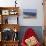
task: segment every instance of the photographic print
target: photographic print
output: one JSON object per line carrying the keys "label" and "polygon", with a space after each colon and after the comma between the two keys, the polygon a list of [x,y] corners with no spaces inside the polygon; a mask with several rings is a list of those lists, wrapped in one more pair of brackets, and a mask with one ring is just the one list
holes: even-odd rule
{"label": "photographic print", "polygon": [[2,10],[2,15],[9,15],[9,10]]}
{"label": "photographic print", "polygon": [[34,17],[34,19],[37,15],[37,10],[35,9],[23,9],[23,14],[24,18],[30,18]]}

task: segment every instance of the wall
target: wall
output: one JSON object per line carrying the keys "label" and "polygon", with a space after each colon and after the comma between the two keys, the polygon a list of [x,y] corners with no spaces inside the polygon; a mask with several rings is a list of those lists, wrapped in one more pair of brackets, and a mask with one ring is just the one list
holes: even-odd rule
{"label": "wall", "polygon": [[[43,24],[43,16],[44,18],[43,13],[43,8],[42,4],[43,0],[17,0],[17,4],[18,2],[17,6],[19,6],[22,12],[21,13],[19,19],[19,24],[22,26],[43,26],[44,22]],[[36,18],[24,19],[23,16],[23,12],[22,14],[23,10],[24,9],[37,9],[37,17]],[[15,3],[14,2],[15,0],[14,1],[12,0],[7,1],[9,0],[0,0],[0,6],[4,7],[5,5],[5,7],[8,6],[6,7],[13,6],[14,6]]]}
{"label": "wall", "polygon": [[[35,18],[25,19],[23,18],[23,14],[21,14],[20,18],[20,22],[21,24],[19,25],[26,26],[43,26],[44,22],[43,24],[43,16],[44,18],[43,13],[43,8],[42,4],[43,0],[23,0],[25,1],[22,0],[20,1],[19,1],[21,4],[22,9],[37,9],[37,17]],[[23,1],[24,2],[22,2],[22,1]]]}

